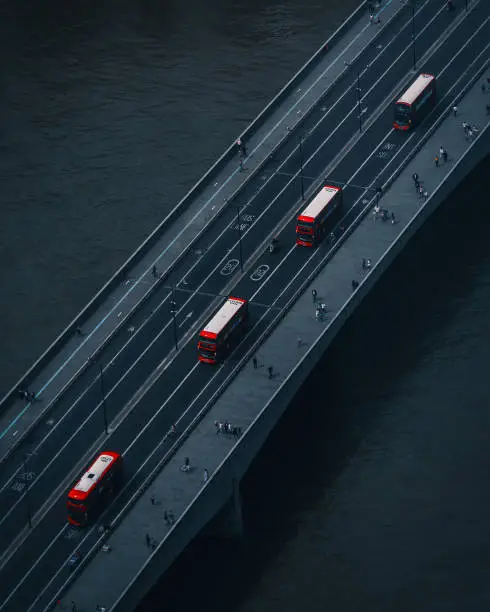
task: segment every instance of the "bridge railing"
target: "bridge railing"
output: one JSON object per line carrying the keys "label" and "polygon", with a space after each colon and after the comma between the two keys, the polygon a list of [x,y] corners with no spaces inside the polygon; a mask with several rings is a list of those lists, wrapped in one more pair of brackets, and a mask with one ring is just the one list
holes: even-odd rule
{"label": "bridge railing", "polygon": [[[12,401],[18,388],[28,388],[37,375],[53,357],[76,332],[77,328],[83,326],[83,322],[92,314],[106,298],[109,293],[124,279],[130,269],[151,249],[171,223],[181,216],[195,198],[213,179],[217,174],[236,154],[236,146],[234,142],[213,165],[187,193],[175,207],[126,261],[120,267],[92,299],[75,317],[21,378],[16,382],[0,401],[0,412],[5,409]],[[306,75],[317,66],[324,56],[346,32],[359,17],[364,10],[368,0],[364,0],[359,6],[320,47],[317,51],[296,73],[273,99],[244,131],[241,136],[248,141],[271,115],[277,107],[291,92]]]}

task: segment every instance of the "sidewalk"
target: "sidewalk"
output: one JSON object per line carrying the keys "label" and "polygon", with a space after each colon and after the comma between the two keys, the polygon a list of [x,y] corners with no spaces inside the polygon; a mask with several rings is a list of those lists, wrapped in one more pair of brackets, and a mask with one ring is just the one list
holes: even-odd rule
{"label": "sidewalk", "polygon": [[[301,121],[303,116],[346,69],[345,63],[354,61],[364,48],[371,43],[380,30],[377,26],[370,25],[364,7],[357,10],[358,17],[351,29],[330,48],[327,42],[324,46],[324,56],[291,94],[278,104],[276,110],[246,142],[247,154],[242,172],[238,150],[235,158],[229,161],[211,183],[207,184],[179,219],[180,232],[176,235],[175,224],[170,224],[155,244],[128,273],[125,278],[107,297],[101,305],[81,326],[82,333],[75,332],[60,350],[29,385],[29,390],[35,392],[43,400],[27,404],[18,397],[5,409],[0,418],[0,464],[12,449],[19,444],[31,427],[43,418],[48,419],[49,409],[70,382],[104,344],[109,341],[116,328],[124,324],[131,313],[158,282],[151,271],[154,265],[162,276],[191,244],[211,219],[215,217],[252,174],[258,170],[277,147]],[[379,9],[385,24],[401,7],[400,3],[390,0]]]}

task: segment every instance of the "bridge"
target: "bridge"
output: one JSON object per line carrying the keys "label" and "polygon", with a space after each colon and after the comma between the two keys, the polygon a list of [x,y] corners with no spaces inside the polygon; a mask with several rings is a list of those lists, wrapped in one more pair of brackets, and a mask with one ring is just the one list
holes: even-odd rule
{"label": "bridge", "polygon": [[[131,610],[187,544],[200,530],[237,536],[241,530],[239,482],[272,428],[342,325],[417,229],[490,148],[485,96],[479,88],[489,61],[490,5],[476,0],[449,13],[442,2],[429,0],[412,5],[387,3],[377,8],[382,23],[370,23],[362,5],[294,78],[243,135],[248,149],[242,170],[233,146],[115,276],[2,402],[1,465],[2,516],[0,522],[0,610],[49,610],[57,601],[74,602],[82,610],[94,609],[97,603],[114,610]],[[111,528],[101,533],[97,525],[81,532],[67,526],[65,506],[66,491],[94,453],[105,447],[124,452],[127,475],[124,487],[100,521]],[[221,368],[212,368],[196,363],[196,334],[201,324],[230,292],[251,300],[251,331]],[[303,203],[326,181],[344,186],[345,214],[330,239],[314,250],[294,248],[294,218]],[[438,105],[421,127],[408,135],[395,132],[391,126],[393,100],[421,70],[438,75]],[[373,206],[380,197],[384,206],[394,212],[396,223],[384,223],[372,216]],[[240,438],[215,433],[214,420],[226,420],[242,429]],[[317,321],[311,294],[313,288],[327,305],[327,314]],[[19,385],[36,391],[35,402],[21,403],[15,393]],[[448,162],[435,169],[433,159],[441,143],[449,150]],[[416,196],[411,178],[414,171],[420,175],[427,197]],[[466,138],[460,123],[465,120],[479,127],[472,140]],[[280,251],[272,255],[265,252],[271,235],[279,235]],[[72,572],[66,563],[76,550],[81,562]],[[178,468],[188,456],[195,469],[185,474]],[[171,525],[164,521],[164,510],[175,515]],[[361,259],[371,259],[369,271],[361,268]],[[456,103],[459,117],[451,116]],[[353,292],[352,279],[360,284]]]}

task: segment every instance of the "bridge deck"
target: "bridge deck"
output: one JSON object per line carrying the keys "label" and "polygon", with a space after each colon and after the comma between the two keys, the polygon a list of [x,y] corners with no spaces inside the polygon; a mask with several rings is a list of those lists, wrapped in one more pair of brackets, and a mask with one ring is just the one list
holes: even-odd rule
{"label": "bridge deck", "polygon": [[[364,281],[370,275],[375,276],[376,267],[389,247],[395,243],[420,211],[431,203],[430,197],[441,185],[474,142],[467,140],[461,126],[463,120],[481,128],[475,139],[486,139],[488,152],[490,121],[485,109],[486,100],[477,82],[459,104],[458,117],[447,116],[430,137],[425,145],[404,168],[382,197],[381,206],[395,213],[396,223],[384,222],[369,213],[322,270],[259,350],[257,354],[259,367],[255,369],[251,360],[230,385],[145,493],[141,495],[120,525],[106,540],[113,550],[109,553],[99,552],[64,596],[64,602],[75,601],[81,609],[92,609],[97,604],[110,608],[117,600],[126,584],[152,555],[152,550],[146,543],[146,533],[160,546],[165,546],[170,529],[163,520],[164,512],[171,510],[178,521],[192,500],[203,491],[204,469],[208,470],[210,479],[236,441],[230,437],[215,434],[214,420],[227,421],[246,430],[290,373],[295,369],[301,357],[307,353],[323,332],[329,327],[348,301],[354,299],[351,283],[354,279],[361,283],[356,293],[362,294]],[[310,290],[317,289],[319,299],[327,304],[327,315],[323,321],[317,320]],[[412,178],[414,172],[418,173],[424,189],[429,195],[429,201],[416,195]],[[434,168],[434,159],[442,142],[449,154],[448,161]],[[188,456],[195,470],[185,474],[178,468]],[[371,271],[363,271],[361,263],[363,258],[370,258]],[[272,380],[268,378],[267,366],[274,367]],[[157,499],[157,505],[151,504],[151,495]]]}
{"label": "bridge deck", "polygon": [[[238,155],[224,166],[216,177],[201,190],[199,195],[183,214],[178,223],[172,223],[148,252],[128,273],[125,280],[109,294],[104,302],[82,326],[83,335],[75,334],[51,360],[29,385],[30,390],[39,394],[41,400],[30,405],[19,398],[1,412],[0,419],[0,462],[6,457],[11,449],[16,446],[34,424],[44,420],[49,423],[49,408],[66,386],[108,340],[127,315],[133,310],[157,281],[152,275],[152,266],[156,265],[159,274],[164,274],[209,221],[225,204],[231,197],[264,162],[278,145],[331,84],[346,70],[346,63],[352,62],[358,55],[377,35],[379,27],[370,25],[365,13],[361,10],[359,20],[353,23],[349,31],[330,48],[325,48],[324,56],[312,71],[308,73],[293,93],[278,104],[274,112],[246,143],[248,156],[245,161],[245,171],[240,171]],[[384,24],[399,10],[399,3],[390,1],[380,8]]]}

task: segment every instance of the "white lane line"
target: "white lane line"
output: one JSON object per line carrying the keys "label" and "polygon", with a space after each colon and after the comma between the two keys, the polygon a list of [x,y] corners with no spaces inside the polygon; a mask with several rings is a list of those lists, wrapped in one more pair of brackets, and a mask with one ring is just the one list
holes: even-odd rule
{"label": "white lane line", "polygon": [[39,563],[46,555],[49,551],[59,539],[68,528],[68,524],[65,524],[64,526],[52,540],[46,548],[36,560],[18,584],[10,594],[6,598],[2,603],[0,607],[0,610],[4,609],[6,605],[11,599],[20,587],[25,581]]}

